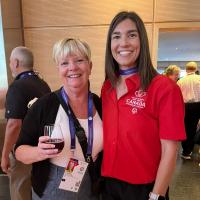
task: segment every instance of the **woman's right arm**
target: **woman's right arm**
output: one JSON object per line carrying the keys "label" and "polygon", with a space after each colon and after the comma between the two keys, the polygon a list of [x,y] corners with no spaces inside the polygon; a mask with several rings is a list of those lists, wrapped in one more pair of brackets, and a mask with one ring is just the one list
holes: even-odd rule
{"label": "woman's right arm", "polygon": [[39,139],[38,146],[22,145],[18,146],[15,152],[16,159],[24,163],[25,164],[32,164],[32,163],[40,161],[58,156],[58,149],[54,149],[56,145],[50,144],[43,143],[49,139],[49,137],[47,136],[41,136]]}
{"label": "woman's right arm", "polygon": [[[17,160],[18,160],[26,164],[29,164],[40,161],[50,158],[56,157],[58,154],[58,150],[53,148],[56,146],[52,144],[48,144],[44,143],[50,138],[47,136],[43,136],[43,131],[47,116],[49,116],[49,112],[47,112],[47,110],[49,106],[48,102],[50,101],[50,96],[48,95],[39,99],[32,105],[23,121],[23,123],[21,129],[20,134],[15,146],[15,153]],[[57,112],[57,106],[55,109],[55,116]],[[50,121],[51,123],[54,121]],[[50,107],[53,108],[55,107]],[[54,115],[53,118],[54,120]]]}

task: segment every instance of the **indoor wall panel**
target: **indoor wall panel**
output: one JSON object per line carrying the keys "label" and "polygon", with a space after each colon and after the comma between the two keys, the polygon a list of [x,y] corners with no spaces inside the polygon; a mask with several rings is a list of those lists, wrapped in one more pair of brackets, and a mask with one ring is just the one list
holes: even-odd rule
{"label": "indoor wall panel", "polygon": [[9,58],[11,52],[14,47],[22,45],[23,41],[22,34],[22,30],[20,29],[5,29],[4,32],[4,40],[6,45],[5,52],[8,58]]}
{"label": "indoor wall panel", "polygon": [[20,29],[4,29],[4,41],[5,51],[7,67],[8,77],[8,82],[10,83],[12,80],[12,78],[9,67],[9,60],[12,49],[18,46],[22,46],[23,45],[22,30]]}
{"label": "indoor wall panel", "polygon": [[1,0],[2,16],[3,27],[4,29],[11,28],[21,28],[21,15],[20,0]]}
{"label": "indoor wall panel", "polygon": [[153,28],[152,24],[145,24],[145,27],[147,32],[149,43],[150,52],[152,48],[153,43],[152,45],[153,39],[152,41],[153,33]]}
{"label": "indoor wall panel", "polygon": [[36,0],[32,1],[28,0],[22,0],[23,19],[24,23],[24,27],[34,27],[57,26],[70,26],[93,25],[102,25],[109,24],[114,15],[118,12],[122,10],[133,10],[140,14],[140,15],[145,22],[153,22],[153,0],[148,0],[144,1],[138,0],[103,0],[99,1],[87,0],[78,0],[74,1],[70,0]]}
{"label": "indoor wall panel", "polygon": [[180,21],[184,22],[185,21],[200,21],[200,11],[199,13],[200,7],[200,1],[198,0],[156,0],[155,17],[155,21],[158,22]]}

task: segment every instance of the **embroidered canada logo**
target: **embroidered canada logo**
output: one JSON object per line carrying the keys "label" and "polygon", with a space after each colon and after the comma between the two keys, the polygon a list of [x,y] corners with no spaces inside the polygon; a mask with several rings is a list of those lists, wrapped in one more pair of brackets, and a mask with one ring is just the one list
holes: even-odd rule
{"label": "embroidered canada logo", "polygon": [[142,91],[143,90],[139,90],[135,92],[135,96],[132,97],[126,100],[126,104],[131,106],[132,108],[132,113],[135,114],[138,112],[138,109],[144,109],[145,107],[145,102],[144,97],[146,96],[146,92]]}

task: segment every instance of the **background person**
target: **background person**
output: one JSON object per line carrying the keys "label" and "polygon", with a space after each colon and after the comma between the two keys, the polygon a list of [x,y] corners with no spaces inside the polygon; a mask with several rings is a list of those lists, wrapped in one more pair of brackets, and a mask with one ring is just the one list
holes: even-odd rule
{"label": "background person", "polygon": [[102,175],[105,176],[105,189],[104,200],[127,200],[131,199],[142,200],[155,200],[168,199],[166,194],[176,163],[178,145],[178,141],[185,139],[184,122],[184,106],[181,92],[177,84],[171,81],[166,77],[162,75],[158,75],[152,64],[150,57],[147,35],[144,24],[138,15],[133,12],[119,12],[113,19],[110,25],[107,38],[105,63],[106,79],[103,86],[102,91],[103,125],[104,139],[104,154],[102,166]]}
{"label": "background person", "polygon": [[[36,102],[31,108],[24,121],[21,132],[20,137],[16,146],[16,155],[17,159],[27,164],[33,164],[32,174],[33,200],[45,199],[52,200],[73,200],[77,199],[84,200],[96,199],[96,197],[91,195],[91,182],[88,171],[86,173],[78,193],[59,189],[59,187],[63,174],[68,163],[73,159],[85,161],[85,159],[80,145],[72,130],[75,128],[71,124],[71,120],[61,105],[60,102],[55,93],[50,93]],[[58,92],[58,93],[66,104],[69,104],[84,130],[89,141],[93,136],[93,145],[90,146],[93,160],[97,159],[99,151],[102,151],[102,123],[98,112],[97,111],[101,105],[99,98],[94,93],[91,97],[89,90],[89,77],[92,69],[91,54],[89,46],[81,40],[67,38],[55,43],[53,50],[53,57],[56,63],[60,79],[62,80],[63,86]],[[56,124],[60,126],[64,136],[64,147],[60,154],[58,154],[58,149],[54,149],[54,145],[44,143],[50,138],[43,136],[44,124]],[[89,119],[93,118],[93,129],[90,123],[88,128]],[[89,112],[93,115],[88,118],[88,112]],[[75,143],[75,147],[71,144]]]}
{"label": "background person", "polygon": [[50,92],[50,89],[46,82],[40,78],[38,76],[33,70],[33,55],[30,49],[20,46],[13,49],[11,53],[10,60],[10,67],[13,77],[15,78],[12,84],[9,86],[6,97],[5,112],[5,117],[7,120],[5,135],[4,143],[2,152],[1,165],[3,172],[8,173],[10,181],[10,192],[12,200],[27,200],[31,199],[31,193],[30,174],[31,166],[22,164],[21,162],[17,162],[13,154],[13,147],[17,140],[21,127],[22,122],[27,112],[28,108],[27,106],[29,102],[36,97],[40,97],[49,92]]}
{"label": "background person", "polygon": [[184,159],[190,160],[194,146],[194,136],[196,132],[198,122],[200,118],[200,76],[195,73],[197,70],[197,63],[195,62],[188,62],[186,65],[186,76],[180,79],[177,83],[179,86],[182,92],[183,97],[185,104],[185,126],[187,137],[188,138],[184,141],[182,143],[183,153],[182,151],[181,157]]}
{"label": "background person", "polygon": [[169,65],[165,70],[163,74],[165,75],[172,80],[176,82],[177,82],[180,76],[180,73],[181,69],[176,65]]}

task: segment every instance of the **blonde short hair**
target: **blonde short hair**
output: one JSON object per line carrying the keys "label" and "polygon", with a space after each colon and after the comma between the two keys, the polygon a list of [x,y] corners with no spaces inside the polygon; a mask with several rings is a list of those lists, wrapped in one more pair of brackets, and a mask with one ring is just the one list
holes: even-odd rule
{"label": "blonde short hair", "polygon": [[180,73],[180,69],[181,71],[180,67],[179,67],[176,65],[170,65],[165,69],[164,74],[164,75],[169,76],[169,75],[173,75],[175,73]]}
{"label": "blonde short hair", "polygon": [[68,55],[79,54],[83,56],[90,62],[91,60],[91,51],[89,45],[85,42],[80,40],[80,39],[69,38],[65,38],[61,40],[57,42],[56,42],[53,48],[53,58],[56,63],[57,64],[58,64],[58,60],[63,57]]}
{"label": "blonde short hair", "polygon": [[197,63],[192,61],[193,62],[188,62],[186,65],[186,70],[190,70],[195,71],[197,70]]}

